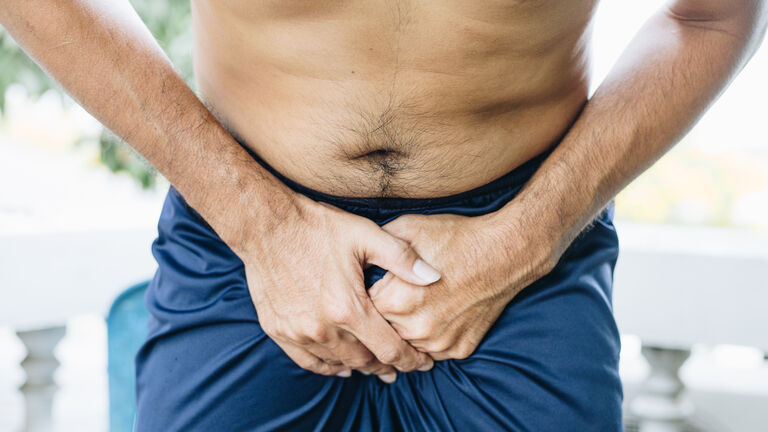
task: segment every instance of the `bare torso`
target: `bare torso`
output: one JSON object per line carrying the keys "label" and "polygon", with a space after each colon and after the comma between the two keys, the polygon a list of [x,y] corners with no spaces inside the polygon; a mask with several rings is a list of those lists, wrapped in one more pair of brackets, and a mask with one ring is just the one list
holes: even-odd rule
{"label": "bare torso", "polygon": [[587,97],[590,24],[598,0],[488,0],[477,2],[462,0],[419,1],[415,0],[192,0],[195,33],[195,72],[201,96],[221,122],[236,136],[284,175],[312,189],[343,196],[436,197],[460,192],[491,182],[557,142],[577,116]]}

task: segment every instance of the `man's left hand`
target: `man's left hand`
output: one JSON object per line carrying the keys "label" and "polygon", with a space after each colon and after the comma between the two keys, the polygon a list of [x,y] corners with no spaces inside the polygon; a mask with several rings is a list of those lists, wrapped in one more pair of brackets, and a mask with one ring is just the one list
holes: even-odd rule
{"label": "man's left hand", "polygon": [[471,217],[448,214],[425,215],[415,214],[404,215],[382,226],[384,230],[406,241],[443,275],[440,280],[426,287],[413,285],[388,272],[370,288],[369,295],[378,311],[387,319],[403,338],[418,350],[430,354],[435,360],[464,359],[473,353],[487,332],[507,305],[520,290],[551,270],[551,250],[546,244],[523,234],[524,230],[515,227],[521,225],[508,219],[499,224],[497,213]]}

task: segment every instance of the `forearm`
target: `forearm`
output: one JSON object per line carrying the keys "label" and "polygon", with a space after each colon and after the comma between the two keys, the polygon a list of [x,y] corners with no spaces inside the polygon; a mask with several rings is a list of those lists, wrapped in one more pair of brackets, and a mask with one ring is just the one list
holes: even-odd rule
{"label": "forearm", "polygon": [[206,219],[222,238],[234,248],[240,248],[251,233],[243,230],[247,227],[266,226],[275,221],[283,206],[289,205],[290,191],[253,160],[218,122],[175,71],[168,59],[127,1],[51,0],[0,0],[0,22],[25,50],[85,108],[141,154],[163,174]]}
{"label": "forearm", "polygon": [[755,51],[764,33],[765,12],[756,6],[754,10],[731,16],[721,21],[685,20],[664,8],[646,23],[626,49],[608,76],[587,103],[579,117],[557,147],[514,200],[494,215],[496,223],[537,233],[532,243],[546,245],[550,250],[542,255],[540,266],[544,271],[552,266],[575,237],[605,206],[618,192],[659,158],[686,133],[741,69]]}

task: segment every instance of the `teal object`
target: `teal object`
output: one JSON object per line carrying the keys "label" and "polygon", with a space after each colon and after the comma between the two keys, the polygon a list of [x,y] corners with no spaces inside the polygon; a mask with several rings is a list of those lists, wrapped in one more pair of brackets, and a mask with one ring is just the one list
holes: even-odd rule
{"label": "teal object", "polygon": [[119,295],[114,301],[107,316],[108,352],[109,405],[110,432],[128,432],[132,431],[136,407],[135,382],[135,365],[134,358],[139,349],[146,338],[149,313],[144,301],[144,294],[150,281],[145,281],[132,286]]}

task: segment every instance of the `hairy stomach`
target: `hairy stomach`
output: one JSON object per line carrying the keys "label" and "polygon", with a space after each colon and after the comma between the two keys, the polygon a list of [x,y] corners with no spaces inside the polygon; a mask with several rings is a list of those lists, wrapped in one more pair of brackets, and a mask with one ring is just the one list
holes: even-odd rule
{"label": "hairy stomach", "polygon": [[[282,86],[273,78],[272,85],[250,89],[244,86],[216,86],[203,89],[204,100],[231,133],[284,175],[308,187],[327,193],[345,196],[395,196],[420,198],[449,195],[477,187],[503,175],[556,143],[577,116],[586,98],[586,91],[580,88],[556,98],[519,103],[489,98],[489,102],[480,108],[461,106],[462,94],[430,96],[414,92],[394,92],[388,88],[361,89],[357,85],[339,88],[338,82],[332,89],[309,82]],[[238,94],[259,96],[254,98],[231,97]]]}
{"label": "hairy stomach", "polygon": [[435,197],[461,192],[494,180],[557,142],[573,121],[587,98],[586,37],[589,7],[574,19],[560,9],[561,25],[551,26],[552,12],[545,8],[536,19],[526,16],[517,24],[463,18],[455,12],[411,9],[406,20],[355,8],[350,17],[330,10],[267,19],[262,12],[241,18],[216,3],[198,1],[192,13],[196,29],[195,73],[203,99],[226,128],[280,172],[305,186],[327,193],[345,196]]}

